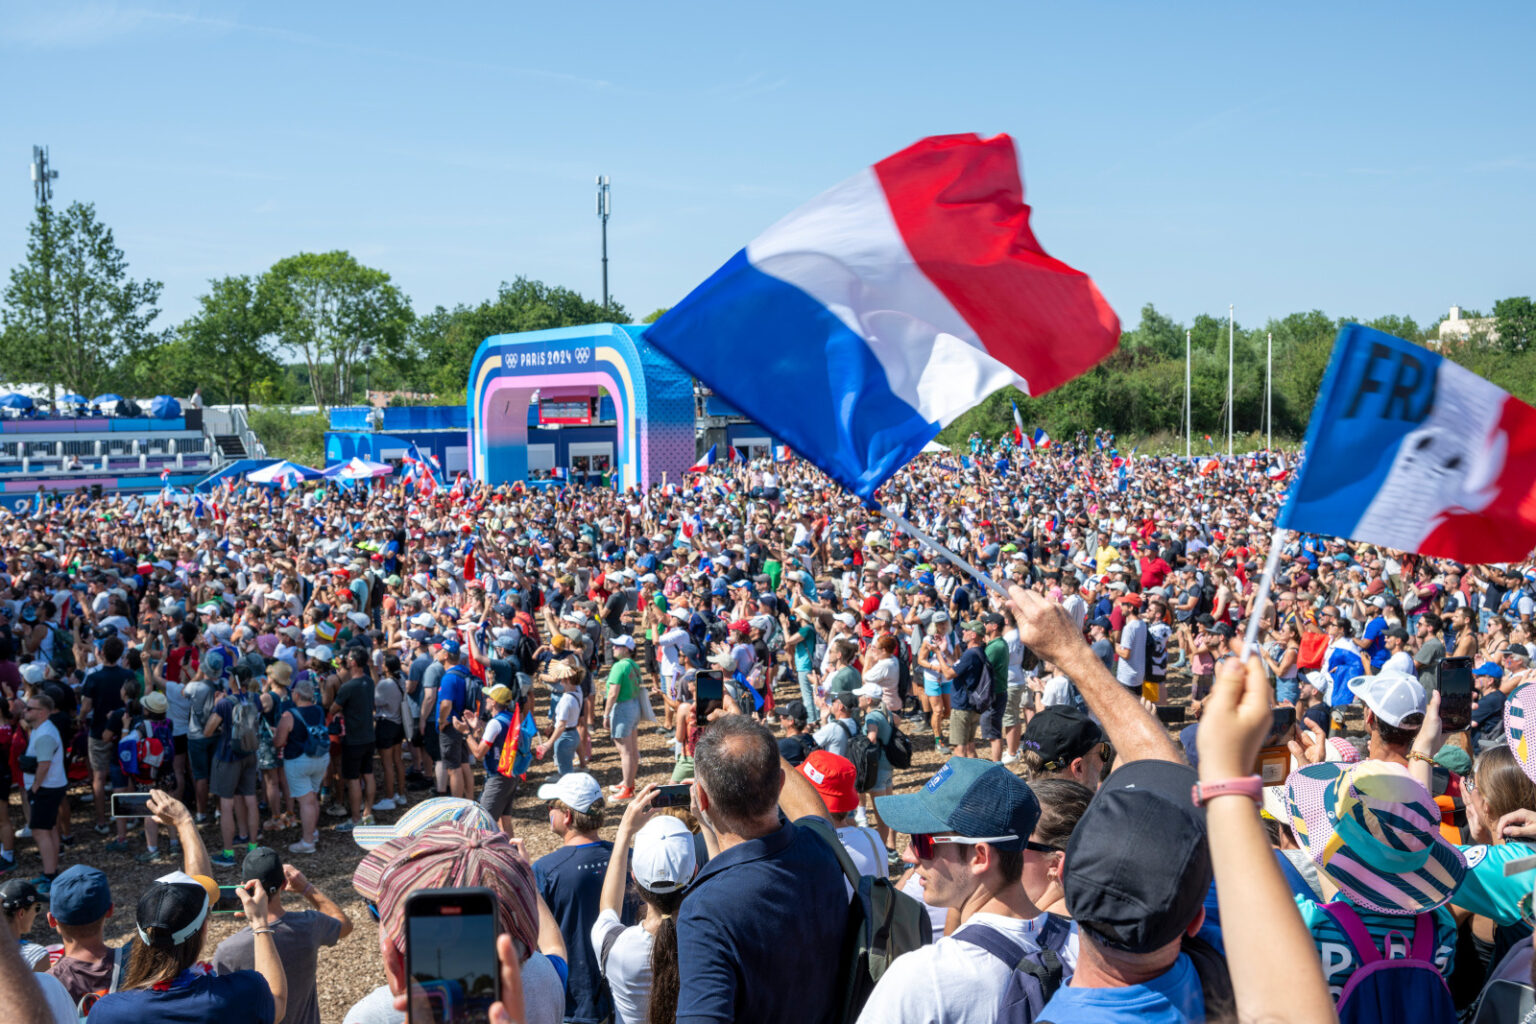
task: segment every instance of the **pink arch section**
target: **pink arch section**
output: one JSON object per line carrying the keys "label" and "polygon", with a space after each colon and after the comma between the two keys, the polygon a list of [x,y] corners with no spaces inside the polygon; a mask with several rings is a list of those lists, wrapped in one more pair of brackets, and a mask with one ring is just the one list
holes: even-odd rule
{"label": "pink arch section", "polygon": [[[480,430],[486,451],[486,462],[494,449],[528,444],[527,401],[533,391],[560,386],[594,385],[603,387],[615,404],[616,428],[615,465],[628,465],[631,440],[627,432],[627,413],[622,385],[613,373],[602,370],[568,374],[495,376],[487,382],[478,412]],[[480,464],[480,451],[472,445],[472,474],[478,479],[486,479],[486,467]],[[507,396],[517,408],[493,412],[496,394],[511,391],[513,396]],[[644,451],[639,462],[640,473],[644,473]]]}

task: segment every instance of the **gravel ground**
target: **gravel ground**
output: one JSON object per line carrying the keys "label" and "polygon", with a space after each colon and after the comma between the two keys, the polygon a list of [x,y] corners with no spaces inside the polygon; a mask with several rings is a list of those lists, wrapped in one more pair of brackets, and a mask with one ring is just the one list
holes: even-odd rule
{"label": "gravel ground", "polygon": [[[350,1006],[384,981],[378,950],[378,932],[363,903],[351,887],[351,876],[362,853],[348,836],[330,831],[335,819],[322,816],[320,847],[315,855],[290,855],[290,860],[351,917],[356,929],[347,939],[320,953],[318,989],[324,1024],[339,1024]],[[170,869],[167,865],[139,865],[132,857],[143,849],[143,839],[132,831],[133,854],[115,854],[104,851],[105,838],[92,831],[91,805],[78,803],[80,788],[76,786],[73,819],[74,846],[64,848],[60,869],[75,863],[95,864],[107,873],[119,903],[105,930],[108,942],[117,946],[131,935],[137,897],[153,878]],[[513,806],[517,832],[525,841],[531,857],[537,858],[557,847],[556,837],[549,831],[543,805],[532,796],[533,787],[553,777],[553,764],[543,761],[529,772],[529,785]],[[915,741],[912,767],[895,772],[896,791],[910,791],[926,780],[943,762],[934,751],[927,725],[902,724]],[[670,744],[658,727],[644,727],[641,736],[640,781],[666,781],[674,762]],[[621,781],[617,749],[604,738],[597,738],[589,770],[604,787]],[[29,839],[19,842],[20,867],[12,877],[30,878],[41,872],[36,852]],[[205,954],[209,957],[216,943],[242,926],[235,917],[214,917]],[[1188,678],[1170,678],[1164,703],[1185,704],[1188,692]],[[42,914],[29,938],[45,944],[59,941]],[[281,852],[298,837],[296,827],[266,840]],[[220,841],[217,823],[211,822],[202,828],[204,841],[216,848]],[[238,881],[236,868],[219,870],[219,881],[228,884]],[[612,840],[619,816],[614,812],[602,834]],[[22,821],[18,798],[13,797],[10,808],[13,823]],[[793,699],[790,687],[780,684],[778,699]],[[395,820],[400,812],[378,814],[381,824]],[[429,792],[412,791],[413,802],[430,796]]]}

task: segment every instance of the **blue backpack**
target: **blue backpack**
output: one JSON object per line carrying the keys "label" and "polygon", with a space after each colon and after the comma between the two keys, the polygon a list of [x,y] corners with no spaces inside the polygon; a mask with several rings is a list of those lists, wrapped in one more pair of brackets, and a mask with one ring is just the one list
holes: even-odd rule
{"label": "blue backpack", "polygon": [[[305,742],[303,753],[305,757],[316,758],[329,755],[330,747],[330,734],[323,712],[315,704],[302,708],[295,706],[290,708],[296,720],[306,729]],[[311,723],[303,712],[312,709],[318,713],[319,723]]]}
{"label": "blue backpack", "polygon": [[1408,956],[1397,958],[1383,955],[1353,908],[1338,901],[1321,906],[1344,934],[1360,963],[1344,986],[1337,1005],[1340,1024],[1384,1024],[1410,1020],[1418,1024],[1455,1024],[1458,1018],[1448,985],[1434,962],[1436,930],[1432,914],[1427,912],[1415,916],[1411,946],[1406,943],[1403,933],[1388,933],[1385,951],[1390,954],[1394,937],[1407,946]]}
{"label": "blue backpack", "polygon": [[1071,935],[1071,926],[1066,919],[1049,914],[1039,936],[1039,950],[1027,952],[996,929],[984,924],[969,924],[953,933],[953,939],[982,949],[1013,970],[999,996],[996,1020],[1000,1024],[1029,1024],[1036,1019],[1045,1005],[1064,982],[1070,981],[1071,973],[1066,970],[1061,955]]}

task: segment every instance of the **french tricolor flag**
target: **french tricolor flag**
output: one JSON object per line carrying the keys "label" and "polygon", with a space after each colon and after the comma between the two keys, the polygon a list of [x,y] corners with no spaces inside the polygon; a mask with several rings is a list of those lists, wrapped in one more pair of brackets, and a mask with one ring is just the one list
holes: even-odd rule
{"label": "french tricolor flag", "polygon": [[1022,447],[1024,442],[1023,427],[1022,420],[1016,402],[1011,402],[1014,425],[1013,434],[1013,439],[1016,446]]}
{"label": "french tricolor flag", "polygon": [[1474,563],[1522,561],[1536,545],[1536,410],[1466,369],[1425,348],[1352,323],[1340,330],[1308,429],[1305,460],[1294,474],[1293,488],[1277,525],[1302,532],[1350,538],[1404,551]]}
{"label": "french tricolor flag", "polygon": [[925,139],[844,181],[771,226],[647,330],[645,339],[854,493],[870,501],[876,489],[952,421],[998,388],[1012,385],[1037,396],[1088,370],[1115,348],[1120,330],[1117,318],[1088,276],[1047,255],[1031,231],[1013,141],[1007,136],[952,135]]}
{"label": "french tricolor flag", "polygon": [[1031,447],[1035,449],[1040,449],[1049,448],[1052,442],[1047,433],[1043,428],[1038,428],[1034,433],[1031,442]]}
{"label": "french tricolor flag", "polygon": [[780,444],[773,446],[773,458],[775,462],[784,462],[791,461],[793,457],[792,451],[789,445]]}
{"label": "french tricolor flag", "polygon": [[717,445],[711,445],[710,449],[705,454],[705,455],[689,468],[686,472],[706,472],[715,464],[717,456]]}

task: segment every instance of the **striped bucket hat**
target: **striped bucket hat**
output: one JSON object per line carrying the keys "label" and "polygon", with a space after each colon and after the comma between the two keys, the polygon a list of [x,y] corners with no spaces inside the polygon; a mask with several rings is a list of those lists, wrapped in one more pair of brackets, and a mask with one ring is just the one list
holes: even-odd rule
{"label": "striped bucket hat", "polygon": [[1447,903],[1467,871],[1463,854],[1440,835],[1440,813],[1431,795],[1399,764],[1370,759],[1357,764],[1325,763],[1306,766],[1291,775],[1286,784],[1287,801],[1296,838],[1314,862],[1356,905],[1385,914],[1406,915],[1428,911]]}
{"label": "striped bucket hat", "polygon": [[1509,694],[1503,712],[1503,717],[1507,744],[1526,776],[1536,782],[1536,737],[1529,735],[1536,726],[1536,684],[1527,683],[1519,686]]}
{"label": "striped bucket hat", "polygon": [[364,850],[371,850],[391,840],[411,837],[431,828],[447,824],[459,824],[469,828],[495,831],[499,830],[499,824],[477,802],[455,797],[436,797],[415,805],[391,825],[357,826],[352,833],[355,843]]}

